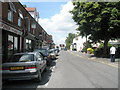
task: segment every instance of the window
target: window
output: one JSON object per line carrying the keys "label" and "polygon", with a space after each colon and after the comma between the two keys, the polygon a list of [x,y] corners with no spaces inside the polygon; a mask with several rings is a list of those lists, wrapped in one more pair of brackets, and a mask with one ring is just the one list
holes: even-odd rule
{"label": "window", "polygon": [[21,26],[22,24],[23,15],[21,11],[22,10],[19,10],[18,15],[18,26]]}
{"label": "window", "polygon": [[13,43],[14,45],[13,40],[13,36],[9,35],[8,36],[8,59],[12,56],[13,52]]}
{"label": "window", "polygon": [[19,10],[19,17],[23,19],[23,15],[21,10]]}
{"label": "window", "polygon": [[21,26],[21,18],[19,16],[18,21],[18,26]]}
{"label": "window", "polygon": [[9,5],[9,9],[14,12],[16,12],[16,10],[14,5],[10,0]]}
{"label": "window", "polygon": [[16,12],[16,10],[13,3],[11,1],[9,2],[8,15],[8,19],[9,21],[13,21],[13,12]]}
{"label": "window", "polygon": [[34,29],[36,28],[36,24],[34,23],[33,22],[31,27]]}
{"label": "window", "polygon": [[9,1],[8,5],[9,3],[8,10],[8,19],[9,21],[13,21],[13,12],[17,12],[16,11],[14,4],[9,0]]}
{"label": "window", "polygon": [[14,51],[17,51],[18,49],[18,38],[16,37],[14,37]]}
{"label": "window", "polygon": [[8,11],[8,19],[9,21],[13,21],[13,12],[9,10]]}
{"label": "window", "polygon": [[13,36],[9,35],[8,38],[8,50],[13,50]]}
{"label": "window", "polygon": [[32,41],[28,39],[26,39],[26,51],[31,51],[32,47]]}
{"label": "window", "polygon": [[37,23],[32,23],[31,27],[33,30],[33,32],[31,33],[35,34],[36,24]]}
{"label": "window", "polygon": [[18,49],[18,37],[12,36],[13,35],[8,35],[8,59],[13,55],[11,54],[17,53]]}
{"label": "window", "polygon": [[28,19],[28,30],[30,33],[30,19]]}
{"label": "window", "polygon": [[33,61],[33,59],[34,55],[32,54],[24,54],[22,55],[16,55],[12,56],[12,59],[11,57],[10,62],[26,62]]}

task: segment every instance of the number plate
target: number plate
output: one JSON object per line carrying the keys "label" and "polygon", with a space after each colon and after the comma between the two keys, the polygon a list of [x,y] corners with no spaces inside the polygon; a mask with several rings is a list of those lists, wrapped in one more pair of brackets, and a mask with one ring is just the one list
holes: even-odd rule
{"label": "number plate", "polygon": [[10,70],[24,70],[24,67],[10,67]]}

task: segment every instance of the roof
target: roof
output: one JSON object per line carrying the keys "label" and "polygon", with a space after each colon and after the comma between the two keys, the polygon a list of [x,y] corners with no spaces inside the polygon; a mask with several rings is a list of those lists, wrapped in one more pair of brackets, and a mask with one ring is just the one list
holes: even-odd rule
{"label": "roof", "polygon": [[39,12],[36,12],[36,16],[40,15],[39,14]]}
{"label": "roof", "polygon": [[28,11],[36,11],[36,8],[26,7],[25,9]]}

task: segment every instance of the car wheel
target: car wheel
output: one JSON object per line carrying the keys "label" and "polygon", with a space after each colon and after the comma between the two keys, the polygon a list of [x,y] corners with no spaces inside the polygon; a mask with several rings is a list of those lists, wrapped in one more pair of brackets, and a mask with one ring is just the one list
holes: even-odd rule
{"label": "car wheel", "polygon": [[38,71],[38,77],[36,78],[35,79],[36,82],[40,82],[41,80],[41,73],[42,72]]}

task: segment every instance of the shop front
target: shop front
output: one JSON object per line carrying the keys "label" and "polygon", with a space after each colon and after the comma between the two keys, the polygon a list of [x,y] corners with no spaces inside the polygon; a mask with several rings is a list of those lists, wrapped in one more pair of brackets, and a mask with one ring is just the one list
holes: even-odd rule
{"label": "shop front", "polygon": [[11,56],[15,53],[16,53],[20,52],[21,42],[20,44],[21,40],[22,32],[19,30],[5,23],[1,22],[0,23],[0,30],[2,30],[2,62],[5,63],[3,62],[8,62]]}

